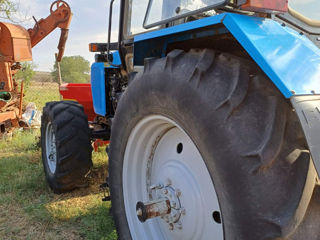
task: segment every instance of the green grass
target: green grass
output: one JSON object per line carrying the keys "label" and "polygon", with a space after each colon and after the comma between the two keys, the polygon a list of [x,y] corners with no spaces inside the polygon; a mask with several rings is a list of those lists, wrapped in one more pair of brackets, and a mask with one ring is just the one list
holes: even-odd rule
{"label": "green grass", "polygon": [[[46,183],[41,160],[41,153],[39,145],[39,130],[25,131],[23,132],[18,130],[14,132],[12,139],[0,139],[0,239],[62,239],[115,240],[117,237],[112,218],[109,213],[110,209],[110,203],[101,202],[103,196],[99,189],[99,185],[104,182],[107,172],[107,155],[102,147],[99,152],[93,154],[93,160],[94,166],[90,175],[89,184],[88,188],[76,190],[70,193],[58,195],[53,194]],[[35,99],[39,109],[44,105],[46,96],[44,93],[41,97]],[[55,95],[51,95],[50,100],[57,100]],[[25,99],[32,99],[32,96],[27,95]]]}
{"label": "green grass", "polygon": [[28,102],[32,102],[36,104],[37,108],[41,110],[45,104],[46,102],[55,101],[59,101],[60,97],[58,89],[58,84],[56,83],[49,83],[43,82],[45,83],[39,82],[31,82],[29,87],[24,91],[26,91],[26,95],[24,99],[24,104],[27,104]]}

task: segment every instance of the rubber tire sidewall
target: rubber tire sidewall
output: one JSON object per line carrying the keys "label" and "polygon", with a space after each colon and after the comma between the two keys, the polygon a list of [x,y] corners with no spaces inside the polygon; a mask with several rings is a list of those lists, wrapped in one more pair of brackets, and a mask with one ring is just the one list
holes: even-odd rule
{"label": "rubber tire sidewall", "polygon": [[[45,173],[47,181],[51,189],[56,193],[62,193],[70,191],[78,187],[87,186],[87,180],[85,176],[89,171],[93,165],[91,156],[92,150],[88,120],[84,112],[83,106],[76,102],[68,101],[64,101],[60,102],[53,102],[47,103],[42,115],[41,132],[41,137],[42,159]],[[48,123],[51,123],[56,139],[56,169],[55,174],[51,172],[47,162],[46,145],[46,132]],[[71,130],[73,137],[69,137],[68,134]]]}
{"label": "rubber tire sidewall", "polygon": [[[231,207],[235,203],[229,202],[228,193],[228,185],[223,184],[229,178],[235,178],[233,171],[225,171],[227,162],[218,164],[212,158],[217,155],[214,146],[217,141],[213,141],[217,136],[211,134],[216,131],[212,122],[215,117],[208,101],[202,101],[198,94],[191,85],[184,82],[180,82],[164,72],[160,77],[154,76],[151,82],[147,75],[134,81],[124,95],[118,108],[112,129],[112,133],[110,149],[110,176],[113,210],[117,216],[116,224],[119,225],[116,229],[120,229],[119,236],[121,240],[126,240],[131,238],[124,207],[122,180],[122,170],[124,155],[126,148],[127,142],[131,132],[140,120],[151,115],[159,115],[167,117],[177,123],[188,135],[197,147],[203,158],[212,178],[218,197],[222,213],[223,218],[230,219],[234,217]],[[224,145],[225,140],[221,135],[220,144],[220,148]],[[236,239],[230,232],[228,239]],[[163,78],[168,78],[164,82]]]}

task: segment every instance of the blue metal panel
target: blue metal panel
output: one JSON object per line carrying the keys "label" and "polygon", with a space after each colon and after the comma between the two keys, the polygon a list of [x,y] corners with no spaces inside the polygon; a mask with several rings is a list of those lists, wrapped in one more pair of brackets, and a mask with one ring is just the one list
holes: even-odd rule
{"label": "blue metal panel", "polygon": [[[121,65],[121,59],[119,53],[119,51],[114,51],[113,53],[112,51],[113,59],[112,64],[115,65]],[[105,67],[108,68],[119,68],[114,66],[113,66],[107,63],[105,63]]]}
{"label": "blue metal panel", "polygon": [[178,25],[171,27],[158,30],[134,36],[134,41],[137,42],[156,38],[170,35],[188,31],[209,26],[215,25],[221,23],[223,19],[226,15],[226,13],[224,13],[211,17],[205,18],[195,21],[189,22],[184,24]]}
{"label": "blue metal panel", "polygon": [[291,98],[293,90],[298,95],[309,94],[313,91],[320,92],[320,51],[306,36],[302,35],[288,27],[283,26],[279,23],[270,19],[266,19],[234,14],[228,14],[224,20],[223,23],[240,43],[280,90],[286,98]]}
{"label": "blue metal panel", "polygon": [[106,115],[106,98],[105,77],[105,63],[94,63],[91,68],[91,86],[92,90],[93,104],[95,113],[99,115],[104,116]]}
{"label": "blue metal panel", "polygon": [[291,98],[293,91],[298,95],[311,94],[311,91],[320,92],[320,51],[308,38],[289,28],[282,25],[274,20],[254,17],[230,13],[225,13],[219,15],[160,30],[138,35],[134,39],[140,50],[143,49],[143,45],[151,41],[154,47],[156,44],[155,40],[163,41],[164,37],[169,43],[171,36],[173,39],[175,35],[183,32],[188,33],[189,31],[212,26],[223,23],[226,28],[239,42],[280,90],[286,98]]}

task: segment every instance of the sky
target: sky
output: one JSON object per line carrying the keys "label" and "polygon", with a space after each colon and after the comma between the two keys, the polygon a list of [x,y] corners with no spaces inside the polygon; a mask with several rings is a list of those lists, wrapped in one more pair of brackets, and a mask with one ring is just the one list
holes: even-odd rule
{"label": "sky", "polygon": [[[94,54],[89,52],[88,48],[88,44],[92,42],[107,42],[107,41],[109,6],[110,0],[66,0],[72,8],[73,15],[73,19],[71,23],[68,42],[66,47],[65,56],[81,55],[92,63],[94,60]],[[14,16],[14,19],[27,29],[34,26],[34,22],[31,16],[35,16],[37,20],[48,16],[50,12],[50,6],[53,0],[15,0],[19,6],[19,13]],[[58,29],[50,35],[36,46],[33,49],[33,59],[38,71],[51,71],[53,68],[56,53],[60,35],[60,30]],[[291,6],[296,8],[303,13],[313,17],[317,17],[320,21],[320,0],[289,0]],[[117,41],[118,33],[118,21],[120,0],[115,0],[114,7],[112,37],[112,41]],[[140,9],[140,11],[137,11],[138,15],[144,16],[145,10]],[[147,0],[132,0],[137,1],[138,5]]]}
{"label": "sky", "polygon": [[[89,43],[94,42],[107,42],[109,7],[110,0],[67,0],[72,9],[73,17],[70,28],[69,37],[66,47],[65,56],[81,55],[92,63],[94,60],[94,54],[89,52]],[[33,62],[37,65],[37,71],[52,71],[56,54],[61,30],[57,29],[54,32],[33,48]],[[35,16],[37,19],[46,18],[50,13],[50,6],[53,0],[17,0],[19,8],[19,14],[14,15],[14,20],[27,29],[34,26],[34,21],[31,16]],[[116,0],[114,5],[115,9],[114,16],[114,26],[111,40],[116,41],[118,36],[117,30],[118,26],[118,18],[119,0]]]}

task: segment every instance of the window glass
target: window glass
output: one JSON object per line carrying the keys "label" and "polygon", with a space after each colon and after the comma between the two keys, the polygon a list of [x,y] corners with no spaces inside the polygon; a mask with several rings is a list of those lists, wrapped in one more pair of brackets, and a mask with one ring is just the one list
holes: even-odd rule
{"label": "window glass", "polygon": [[129,3],[129,12],[128,21],[129,19],[128,28],[128,35],[132,35],[140,33],[146,31],[143,27],[144,18],[145,16],[148,4],[148,0],[130,0]]}
{"label": "window glass", "polygon": [[216,6],[225,2],[225,0],[151,0],[151,3],[146,22],[146,25],[149,25],[181,15],[198,10],[200,10],[200,12],[202,8],[207,8],[211,6]]}
{"label": "window glass", "polygon": [[289,6],[295,10],[299,12],[305,16],[314,20],[320,20],[320,0],[289,0]]}

